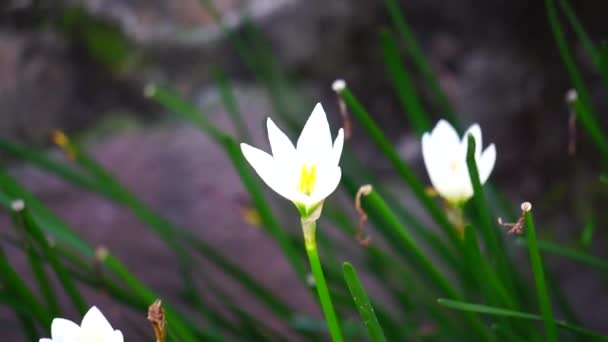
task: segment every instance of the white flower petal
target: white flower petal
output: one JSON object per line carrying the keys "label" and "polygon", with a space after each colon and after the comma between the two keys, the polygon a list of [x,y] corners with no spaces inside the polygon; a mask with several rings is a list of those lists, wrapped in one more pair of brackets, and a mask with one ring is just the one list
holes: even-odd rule
{"label": "white flower petal", "polygon": [[434,128],[431,133],[432,138],[434,143],[439,146],[443,146],[447,147],[456,146],[460,143],[460,138],[456,130],[450,123],[445,120],[441,119]]}
{"label": "white flower petal", "polygon": [[431,183],[435,189],[439,192],[439,189],[443,188],[446,182],[450,182],[447,161],[442,159],[443,158],[439,151],[435,148],[434,141],[429,133],[424,133],[422,139],[422,150],[423,158]]}
{"label": "white flower petal", "polygon": [[263,151],[243,143],[241,145],[241,151],[246,159],[256,172],[269,187],[280,195],[292,201],[295,184],[294,185],[294,189],[289,188],[290,183],[287,177],[292,176],[293,172],[283,172],[282,165],[278,163],[267,153]]}
{"label": "white flower petal", "polygon": [[343,128],[339,128],[338,134],[334,142],[332,152],[332,157],[333,165],[337,166],[339,163],[343,148],[344,140],[344,132]]}
{"label": "white flower petal", "polygon": [[81,327],[75,323],[69,320],[61,318],[54,318],[51,324],[51,335],[52,341],[61,342],[81,342]]}
{"label": "white flower petal", "polygon": [[326,158],[331,158],[332,148],[332,139],[329,124],[324,110],[321,104],[317,103],[303,129],[297,142],[297,153],[308,163],[321,160],[326,160]]}
{"label": "white flower petal", "polygon": [[465,133],[462,139],[462,145],[464,149],[465,159],[467,151],[468,143],[468,135],[470,134],[474,137],[475,141],[475,158],[479,158],[481,156],[482,146],[482,134],[480,126],[478,124],[474,124],[468,128],[468,129]]}
{"label": "white flower petal", "polygon": [[103,314],[101,312],[96,306],[92,306],[89,310],[85,315],[82,321],[81,326],[81,330],[88,336],[96,336],[100,337],[106,335],[110,335],[114,330]]}
{"label": "white flower petal", "polygon": [[54,341],[50,339],[46,338],[43,338],[39,339],[39,342],[61,342],[59,341]]}
{"label": "white flower petal", "polygon": [[295,148],[292,143],[282,130],[280,130],[272,120],[268,117],[267,122],[268,136],[272,152],[273,158],[278,161],[286,162],[290,162],[289,159],[294,157],[296,152]]}
{"label": "white flower petal", "polygon": [[492,171],[495,164],[496,158],[496,149],[494,144],[492,144],[486,148],[481,155],[481,156],[477,162],[481,184],[484,184],[488,179]]}
{"label": "white flower petal", "polygon": [[319,178],[316,185],[314,190],[309,199],[310,204],[314,205],[322,201],[334,192],[338,186],[340,182],[341,178],[341,167],[337,167],[327,170],[319,170]]}
{"label": "white flower petal", "polygon": [[115,330],[112,334],[110,338],[111,338],[111,342],[124,342],[124,338],[122,332],[119,330]]}

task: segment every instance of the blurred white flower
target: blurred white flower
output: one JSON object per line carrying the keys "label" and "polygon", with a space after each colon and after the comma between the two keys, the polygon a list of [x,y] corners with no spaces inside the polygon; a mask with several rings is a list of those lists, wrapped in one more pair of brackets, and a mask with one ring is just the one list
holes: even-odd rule
{"label": "blurred white flower", "polygon": [[337,137],[333,143],[329,125],[323,107],[318,102],[306,123],[302,131],[295,147],[284,133],[268,118],[267,122],[268,134],[272,155],[246,144],[241,144],[242,153],[264,182],[273,190],[295,204],[303,217],[308,217],[320,208],[325,198],[335,191],[341,179],[341,170],[338,164],[343,149],[344,135],[343,129],[339,130]]}
{"label": "blurred white flower", "polygon": [[80,326],[69,320],[60,318],[56,318],[52,321],[51,328],[51,338],[42,338],[38,342],[123,342],[123,336],[120,330],[114,330],[104,316],[94,305],[85,315]]}
{"label": "blurred white flower", "polygon": [[478,124],[474,124],[469,128],[461,140],[454,127],[444,120],[440,120],[431,132],[424,133],[422,140],[422,154],[432,185],[440,196],[453,205],[459,205],[465,202],[473,196],[473,191],[469,176],[466,160],[467,150],[467,140],[468,134],[472,134],[476,141],[475,159],[479,173],[480,180],[483,185],[492,173],[496,158],[496,150],[493,143],[482,152],[482,133]]}

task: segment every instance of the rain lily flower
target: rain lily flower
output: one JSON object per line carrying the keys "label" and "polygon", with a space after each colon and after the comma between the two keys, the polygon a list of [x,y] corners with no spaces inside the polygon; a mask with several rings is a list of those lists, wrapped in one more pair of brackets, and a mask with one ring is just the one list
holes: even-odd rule
{"label": "rain lily flower", "polygon": [[478,124],[474,124],[469,128],[461,139],[454,127],[444,120],[440,120],[431,132],[424,133],[422,140],[422,155],[432,184],[438,194],[451,204],[457,206],[462,204],[472,197],[474,193],[470,179],[466,161],[467,149],[467,140],[468,134],[472,134],[476,142],[475,159],[479,173],[480,180],[483,185],[492,173],[496,158],[496,150],[493,143],[482,152],[482,133]]}
{"label": "rain lily flower", "polygon": [[56,318],[52,321],[51,328],[51,338],[42,338],[38,342],[123,342],[123,336],[120,330],[114,330],[104,316],[97,307],[93,306],[89,310],[85,315],[80,326],[69,320],[61,318]]}
{"label": "rain lily flower", "polygon": [[298,139],[295,147],[286,135],[275,124],[269,117],[267,121],[268,134],[272,155],[246,144],[241,144],[241,149],[244,156],[262,179],[269,187],[280,195],[294,203],[304,218],[310,217],[314,214],[319,215],[325,198],[335,191],[341,179],[341,169],[338,165],[343,148],[344,136],[343,128],[339,130],[337,137],[333,143],[329,125],[323,107],[318,102],[306,123]]}

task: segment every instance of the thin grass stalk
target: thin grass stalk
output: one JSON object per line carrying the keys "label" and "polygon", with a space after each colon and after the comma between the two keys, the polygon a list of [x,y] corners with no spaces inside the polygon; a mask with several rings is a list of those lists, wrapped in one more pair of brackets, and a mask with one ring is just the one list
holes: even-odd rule
{"label": "thin grass stalk", "polygon": [[[378,217],[384,219],[378,224],[385,224],[396,232],[399,239],[403,246],[402,248],[410,253],[412,262],[416,265],[420,272],[420,275],[429,280],[429,285],[434,286],[448,296],[452,298],[461,298],[460,294],[441,273],[435,266],[431,260],[427,257],[416,243],[409,236],[403,227],[387,205],[377,192],[371,192],[364,200],[365,205],[370,209],[378,213]],[[482,336],[489,339],[489,333],[480,321],[478,317],[472,316],[467,317],[475,332]]]}
{"label": "thin grass stalk", "polygon": [[242,113],[239,108],[238,102],[232,90],[233,89],[229,81],[220,67],[214,69],[213,75],[219,90],[223,105],[230,117],[236,129],[238,135],[243,141],[248,142],[252,141],[251,135],[243,118]]}
{"label": "thin grass stalk", "polygon": [[371,341],[378,342],[386,341],[383,329],[380,325],[368,296],[355,270],[351,264],[346,262],[343,265],[344,278],[347,283],[356,307],[367,330]]}
{"label": "thin grass stalk", "polygon": [[[577,249],[562,246],[548,241],[538,240],[538,247],[543,252],[552,254],[578,262],[603,272],[608,272],[608,261],[584,252],[576,250]],[[515,241],[520,245],[527,246],[528,242],[524,239],[519,239]]]}
{"label": "thin grass stalk", "polygon": [[18,213],[22,220],[27,233],[31,238],[39,247],[43,255],[48,261],[71,301],[74,306],[81,315],[85,314],[89,307],[89,305],[80,292],[66,270],[57,257],[55,251],[44,234],[31,215],[29,208],[26,207]]}
{"label": "thin grass stalk", "polygon": [[334,342],[339,342],[343,341],[342,333],[340,325],[334,309],[319,257],[316,240],[316,221],[313,219],[303,217],[301,220],[305,243],[305,247],[315,281],[315,285],[324,315],[331,335]]}
{"label": "thin grass stalk", "polygon": [[546,337],[549,342],[555,342],[558,340],[558,336],[548,289],[546,283],[541,257],[539,251],[534,224],[531,211],[525,211],[525,229],[531,263],[536,286],[537,293],[539,304],[545,327]]}
{"label": "thin grass stalk", "polygon": [[[509,292],[510,297],[514,296],[515,292],[515,286],[517,274],[513,272],[513,269],[509,263],[503,241],[499,237],[490,215],[490,211],[486,204],[475,157],[476,142],[473,136],[469,135],[467,138],[467,154],[466,161],[469,173],[470,181],[474,190],[473,201],[480,219],[481,226],[485,244],[496,264],[498,273],[501,277],[501,281],[505,284]],[[514,299],[509,302],[515,304]]]}
{"label": "thin grass stalk", "polygon": [[608,161],[608,140],[601,129],[595,113],[592,107],[591,97],[589,91],[569,49],[567,43],[564,33],[561,28],[554,0],[546,0],[545,3],[550,25],[562,59],[572,82],[577,92],[579,105],[576,109],[576,113],[587,132],[600,151],[605,161]]}
{"label": "thin grass stalk", "polygon": [[[464,311],[497,316],[501,316],[522,319],[537,321],[544,321],[543,317],[535,314],[513,310],[472,303],[465,302],[442,298],[440,298],[436,301],[440,304],[453,309]],[[589,338],[593,341],[608,341],[608,337],[597,332],[563,321],[553,321],[554,324],[561,328],[575,333],[581,336]]]}
{"label": "thin grass stalk", "polygon": [[417,93],[411,76],[403,63],[395,40],[391,32],[384,29],[381,33],[381,39],[385,64],[391,77],[394,86],[402,107],[405,112],[408,116],[410,122],[416,133],[420,136],[425,132],[429,131],[432,127],[431,123]]}
{"label": "thin grass stalk", "polygon": [[21,246],[27,257],[31,269],[50,315],[55,318],[60,312],[60,307],[51,281],[46,272],[45,267],[46,266],[43,260],[36,251],[35,245],[26,230],[24,219],[19,213],[23,209],[12,208],[14,209],[11,216],[14,226],[16,227],[21,238]]}
{"label": "thin grass stalk", "polygon": [[342,97],[354,114],[368,131],[382,152],[389,160],[398,173],[410,188],[429,214],[439,226],[454,246],[459,246],[461,243],[454,227],[451,225],[446,216],[437,203],[428,196],[423,185],[417,178],[414,173],[401,159],[395,149],[362,105],[346,87],[338,93]]}
{"label": "thin grass stalk", "polygon": [[385,0],[385,4],[390,15],[414,63],[421,72],[424,78],[443,114],[452,125],[458,129],[460,129],[459,123],[455,116],[449,101],[442,90],[427,59],[418,44],[407,22],[405,17],[396,0]]}
{"label": "thin grass stalk", "polygon": [[146,94],[168,109],[173,111],[196,125],[206,134],[222,147],[232,162],[234,167],[251,197],[253,202],[261,217],[265,229],[272,236],[288,259],[291,265],[297,273],[301,280],[305,280],[306,274],[303,264],[299,255],[293,246],[289,242],[284,231],[272,213],[272,211],[259,185],[259,181],[252,176],[250,169],[246,165],[239,146],[232,137],[222,132],[204,118],[204,115],[195,107],[190,105],[171,92],[164,88],[155,87],[154,91],[148,90]]}
{"label": "thin grass stalk", "polygon": [[3,248],[0,246],[0,279],[4,287],[10,293],[15,296],[28,307],[32,317],[36,319],[37,322],[46,327],[50,326],[52,316],[50,314],[44,305],[41,304],[32,291],[28,288],[27,284],[18,274],[14,269],[7,258]]}

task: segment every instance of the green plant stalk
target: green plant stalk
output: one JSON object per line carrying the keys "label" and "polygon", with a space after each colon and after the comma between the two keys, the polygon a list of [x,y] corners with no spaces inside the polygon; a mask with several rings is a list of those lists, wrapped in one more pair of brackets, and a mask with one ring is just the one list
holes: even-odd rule
{"label": "green plant stalk", "polygon": [[475,230],[471,225],[465,225],[465,253],[469,261],[469,267],[481,289],[487,301],[491,303],[499,303],[510,308],[515,308],[516,306],[511,296],[510,297],[494,271],[489,267],[487,262],[482,256]]}
{"label": "green plant stalk", "polygon": [[50,325],[52,317],[47,310],[38,300],[32,291],[27,286],[25,281],[21,279],[10,263],[5,254],[3,249],[0,246],[0,279],[3,285],[12,295],[17,297],[22,302],[27,305],[32,315],[41,325],[46,327]]}
{"label": "green plant stalk", "polygon": [[316,221],[309,218],[302,218],[301,220],[305,243],[305,247],[315,281],[315,285],[318,294],[322,309],[324,313],[330,333],[334,342],[339,342],[343,341],[342,333],[332,302],[322,268],[318,253],[316,241]]}
{"label": "green plant stalk", "polygon": [[[569,50],[564,33],[561,28],[554,0],[545,0],[547,13],[554,38],[558,46],[559,52],[565,65],[571,80],[577,92],[579,100],[575,101],[575,111],[583,126],[600,151],[605,161],[608,161],[608,140],[602,131],[592,107],[591,97],[582,76],[575,63],[574,59]],[[577,106],[576,102],[580,102]]]}
{"label": "green plant stalk", "polygon": [[49,313],[52,317],[56,317],[60,312],[60,307],[54,290],[52,284],[46,272],[42,258],[38,254],[32,240],[26,230],[25,223],[20,211],[12,211],[11,216],[12,220],[22,238],[21,244],[23,249],[25,250],[30,267],[38,285],[38,287],[46,303]]}
{"label": "green plant stalk", "polygon": [[409,121],[419,137],[425,132],[429,131],[432,127],[428,116],[423,107],[415,88],[411,77],[401,60],[400,54],[394,38],[391,32],[384,29],[381,33],[381,39],[384,55],[385,64],[392,78],[393,84],[396,89],[398,97],[404,110],[408,115]]}
{"label": "green plant stalk", "polygon": [[272,213],[272,209],[269,206],[260,187],[258,179],[252,176],[251,171],[246,164],[243,157],[239,146],[232,137],[224,133],[208,121],[203,114],[195,107],[184,101],[167,89],[158,87],[154,87],[147,90],[147,95],[157,101],[168,109],[173,111],[196,125],[206,134],[222,147],[228,156],[252,199],[256,208],[260,214],[265,229],[275,240],[279,245],[300,278],[304,281],[305,277],[304,265],[294,246],[290,244],[284,231]]}
{"label": "green plant stalk", "polygon": [[[538,321],[543,321],[543,317],[534,314],[501,308],[465,302],[442,298],[436,300],[440,304],[453,309],[497,316],[502,316],[523,319]],[[594,338],[595,340],[608,341],[608,336],[605,336],[598,333],[570,323],[562,321],[553,321],[553,323],[563,329],[571,331],[583,336]]]}
{"label": "green plant stalk", "polygon": [[[108,255],[100,262],[107,266],[115,272],[142,302],[147,303],[152,303],[159,297],[146,287],[136,278],[132,275],[122,263],[111,255]],[[193,342],[197,341],[197,340],[192,333],[178,317],[179,317],[174,310],[166,304],[163,304],[167,321],[170,322],[170,326],[180,337],[180,341]]]}
{"label": "green plant stalk", "polygon": [[558,336],[553,314],[551,303],[543,269],[542,261],[539,251],[534,224],[531,212],[527,211],[525,214],[525,229],[529,253],[536,286],[540,309],[544,321],[546,333],[546,337],[549,342],[555,342],[558,340]]}
{"label": "green plant stalk", "polygon": [[[38,226],[58,237],[58,240],[66,243],[80,253],[88,257],[92,257],[93,253],[92,249],[69,229],[62,220],[55,215],[43,204],[34,196],[23,188],[13,179],[0,168],[0,182],[3,190],[9,190],[12,195],[16,198],[22,198],[32,210],[32,217],[36,221]],[[143,285],[116,259],[108,257],[106,265],[123,279],[127,280],[134,294],[140,294],[144,293],[148,294],[145,302],[140,302],[140,308],[144,309],[158,297]],[[20,297],[25,298],[24,302],[28,304],[29,311],[40,321],[42,321],[44,326],[50,326],[50,317],[40,305],[33,294],[27,295],[29,289],[25,288],[23,293]],[[6,269],[2,268],[7,264],[3,262],[4,258],[0,258],[0,275],[7,277],[7,283],[15,283],[12,279],[16,277],[19,282],[19,278],[12,268]],[[188,330],[181,330],[182,332],[180,340],[187,341],[196,341]],[[0,192],[0,203],[10,209],[12,200],[6,198],[2,192]],[[183,327],[181,318],[175,314],[172,315],[173,326],[178,326]],[[71,261],[79,263],[82,255],[71,254]],[[127,303],[133,303],[132,299],[133,295],[128,296],[123,296]],[[0,249],[0,256],[4,256],[3,255]],[[54,248],[60,248],[59,244]],[[196,327],[191,324],[190,327]]]}
{"label": "green plant stalk", "polygon": [[[442,239],[433,231],[420,221],[420,219],[410,212],[404,207],[402,202],[396,198],[382,186],[381,182],[376,181],[374,176],[368,173],[365,169],[365,165],[354,158],[354,157],[348,150],[344,150],[341,163],[344,174],[343,175],[342,183],[347,190],[352,199],[355,197],[361,184],[375,184],[374,189],[383,195],[384,199],[394,212],[406,225],[412,229],[414,234],[421,237],[426,244],[433,249],[434,252],[443,259],[450,268],[464,270],[461,258],[454,249],[449,246],[448,241]],[[385,235],[389,242],[392,241],[391,236]],[[379,227],[381,232],[385,234],[385,230]],[[356,170],[350,174],[349,170]],[[396,252],[402,252],[398,248]]]}
{"label": "green plant stalk", "polygon": [[27,233],[39,246],[44,255],[47,259],[58,278],[75,307],[80,314],[84,315],[88,309],[88,304],[59,260],[56,255],[53,247],[49,243],[46,237],[31,215],[29,210],[26,206],[18,215],[20,215]]}
{"label": "green plant stalk", "polygon": [[239,108],[238,102],[232,90],[232,88],[228,80],[222,70],[219,67],[214,69],[213,75],[216,83],[217,83],[219,91],[224,107],[228,113],[236,129],[238,135],[243,141],[248,142],[252,141],[251,135],[244,120],[241,112]]}
{"label": "green plant stalk", "polygon": [[414,63],[422,73],[441,110],[448,120],[457,129],[461,129],[447,98],[441,88],[437,80],[431,67],[418,44],[396,0],[385,0],[385,4],[390,15],[407,49],[411,56]]}
{"label": "green plant stalk", "polygon": [[[377,217],[382,218],[382,221],[377,223],[386,225],[395,231],[399,239],[403,245],[402,249],[409,251],[411,254],[412,263],[419,268],[420,274],[430,281],[428,282],[435,286],[449,296],[453,298],[462,298],[459,293],[440,272],[435,266],[431,260],[427,257],[416,243],[407,233],[397,218],[377,192],[375,191],[365,197],[364,203],[371,209],[379,214]],[[489,338],[489,333],[486,328],[482,325],[477,317],[469,316],[468,319],[475,330],[486,339]]]}
{"label": "green plant stalk", "polygon": [[351,264],[346,261],[343,265],[343,273],[353,299],[370,337],[373,342],[382,342],[386,340],[383,330],[379,323],[368,296],[359,279],[355,270]]}
{"label": "green plant stalk", "polygon": [[[509,291],[510,296],[514,296],[515,290],[515,282],[513,278],[518,274],[510,272],[512,269],[506,256],[504,245],[498,236],[495,227],[490,216],[490,211],[486,204],[485,198],[482,187],[475,157],[476,142],[473,136],[469,134],[467,138],[467,152],[466,161],[469,173],[470,180],[474,191],[473,200],[478,214],[480,218],[482,230],[481,230],[487,248],[492,254],[502,281],[506,286]],[[510,302],[514,304],[516,302],[512,300]]]}
{"label": "green plant stalk", "polygon": [[[603,272],[608,272],[608,262],[602,259],[592,255],[577,250],[573,248],[564,247],[553,243],[548,241],[538,240],[538,246],[541,251],[557,255],[561,257],[567,258],[589,266],[597,269]],[[529,243],[524,239],[518,239],[516,242],[521,245],[526,245]]]}
{"label": "green plant stalk", "polygon": [[30,317],[26,315],[15,310],[15,313],[22,327],[21,331],[23,332],[26,337],[27,341],[32,342],[39,341],[38,331],[35,324],[34,320]]}
{"label": "green plant stalk", "polygon": [[403,162],[391,143],[388,140],[384,134],[359,101],[354,96],[349,89],[345,88],[339,94],[351,109],[354,114],[368,131],[380,149],[390,161],[398,173],[407,184],[430,215],[436,222],[443,231],[454,246],[460,246],[461,242],[454,228],[450,223],[446,216],[437,203],[426,194],[424,185],[419,181],[413,171]]}

